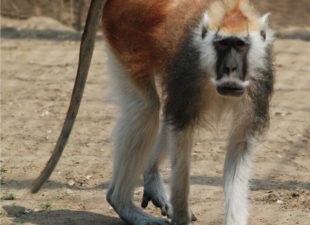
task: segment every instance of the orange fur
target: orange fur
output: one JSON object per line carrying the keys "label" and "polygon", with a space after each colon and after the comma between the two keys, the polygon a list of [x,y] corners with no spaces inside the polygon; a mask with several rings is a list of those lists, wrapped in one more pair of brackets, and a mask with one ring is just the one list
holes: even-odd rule
{"label": "orange fur", "polygon": [[113,51],[118,57],[121,62],[125,66],[133,81],[141,90],[155,72],[163,74],[166,68],[176,55],[177,50],[188,33],[189,29],[193,29],[192,25],[198,22],[204,12],[207,11],[210,18],[210,22],[208,29],[213,31],[220,30],[230,34],[237,34],[258,29],[258,18],[254,10],[249,4],[248,0],[145,0],[109,0],[103,12],[103,28],[105,36],[109,43]]}
{"label": "orange fur", "polygon": [[211,17],[209,26],[210,30],[215,31],[219,30],[232,35],[238,35],[246,33],[248,31],[256,31],[260,29],[259,22],[259,17],[254,9],[248,0],[222,0],[218,1],[213,1],[208,8],[208,12],[210,19]]}
{"label": "orange fur", "polygon": [[226,31],[228,31],[228,33],[241,33],[247,30],[248,19],[239,9],[235,9],[235,10],[229,12],[225,14],[224,19],[222,23],[222,29]]}
{"label": "orange fur", "polygon": [[192,25],[194,21],[201,17],[206,0],[195,0],[191,1],[185,0],[147,0],[110,0],[104,9],[103,18],[103,25],[104,33],[113,51],[125,66],[134,82],[141,89],[154,73],[163,73],[168,64],[173,58],[179,46],[187,33],[188,28]]}

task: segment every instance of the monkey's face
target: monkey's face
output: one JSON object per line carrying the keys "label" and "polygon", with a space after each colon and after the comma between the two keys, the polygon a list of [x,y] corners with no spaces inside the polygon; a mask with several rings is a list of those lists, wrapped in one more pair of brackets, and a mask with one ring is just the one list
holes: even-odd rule
{"label": "monkey's face", "polygon": [[207,73],[217,91],[220,95],[237,97],[242,95],[251,84],[253,80],[257,80],[259,75],[258,71],[262,71],[267,67],[270,47],[273,39],[271,31],[267,29],[267,22],[268,14],[259,19],[258,25],[256,29],[248,30],[246,25],[245,30],[238,33],[229,32],[224,29],[218,28],[215,30],[208,27],[211,19],[205,14],[203,20],[199,33],[199,38],[197,37],[200,54],[200,62],[202,70]]}
{"label": "monkey's face", "polygon": [[235,96],[239,96],[243,94],[245,89],[247,85],[246,78],[248,68],[247,67],[247,57],[250,46],[250,41],[248,37],[243,38],[232,36],[225,37],[216,35],[213,41],[213,45],[216,53],[216,77],[214,82],[216,86],[218,93],[222,95]]}

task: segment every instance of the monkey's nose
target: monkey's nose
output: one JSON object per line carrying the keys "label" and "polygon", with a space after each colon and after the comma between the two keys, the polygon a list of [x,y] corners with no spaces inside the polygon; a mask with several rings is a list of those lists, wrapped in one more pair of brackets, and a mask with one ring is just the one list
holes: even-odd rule
{"label": "monkey's nose", "polygon": [[237,71],[237,67],[235,66],[225,66],[223,70],[224,74],[229,75],[232,73]]}

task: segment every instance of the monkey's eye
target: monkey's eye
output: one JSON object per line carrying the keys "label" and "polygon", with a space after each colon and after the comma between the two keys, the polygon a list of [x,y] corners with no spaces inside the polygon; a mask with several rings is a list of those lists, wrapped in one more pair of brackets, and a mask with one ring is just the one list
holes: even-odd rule
{"label": "monkey's eye", "polygon": [[204,27],[202,29],[202,39],[204,39],[206,37],[207,33],[207,29],[208,28]]}
{"label": "monkey's eye", "polygon": [[246,50],[248,48],[249,44],[244,41],[239,39],[239,40],[236,41],[235,45],[238,50]]}
{"label": "monkey's eye", "polygon": [[266,40],[266,31],[265,30],[261,30],[260,33],[260,34],[264,41]]}
{"label": "monkey's eye", "polygon": [[230,47],[230,43],[229,41],[224,39],[225,40],[221,40],[214,42],[214,44],[217,49],[224,50]]}
{"label": "monkey's eye", "polygon": [[242,48],[240,47],[245,47],[246,45],[246,43],[245,42],[241,40],[237,40],[236,42],[236,46]]}

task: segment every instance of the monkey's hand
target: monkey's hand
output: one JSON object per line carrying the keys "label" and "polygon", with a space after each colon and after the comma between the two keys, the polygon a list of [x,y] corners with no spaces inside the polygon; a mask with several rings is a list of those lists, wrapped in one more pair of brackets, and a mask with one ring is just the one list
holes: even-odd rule
{"label": "monkey's hand", "polygon": [[148,204],[150,200],[156,207],[160,208],[162,216],[168,216],[166,217],[171,218],[172,216],[172,209],[165,191],[161,181],[157,182],[154,180],[145,179],[144,190],[143,197],[141,205],[144,209],[145,208],[149,205]]}
{"label": "monkey's hand", "polygon": [[[151,201],[156,207],[160,208],[162,216],[167,216],[168,218],[172,218],[172,208],[168,199],[166,192],[165,192],[162,180],[157,173],[153,174],[149,173],[151,174],[146,174],[144,177],[144,189],[143,198],[141,204],[142,207],[145,208],[148,206],[149,201]],[[192,213],[192,221],[196,221],[197,217]]]}

